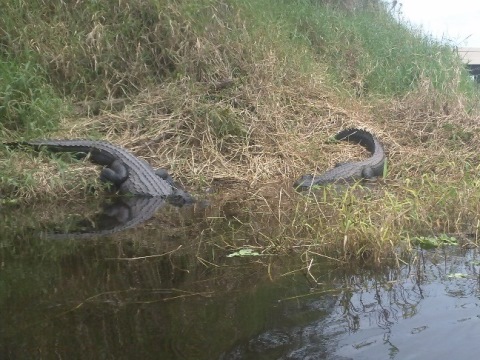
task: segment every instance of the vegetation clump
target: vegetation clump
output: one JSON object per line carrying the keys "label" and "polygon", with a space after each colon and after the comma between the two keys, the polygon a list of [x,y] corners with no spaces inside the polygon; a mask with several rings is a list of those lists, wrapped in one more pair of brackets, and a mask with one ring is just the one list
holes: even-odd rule
{"label": "vegetation clump", "polygon": [[[0,64],[3,76],[0,85],[0,135],[3,142],[39,136],[61,138],[101,138],[126,147],[158,167],[165,167],[188,188],[202,196],[206,188],[218,190],[214,201],[220,208],[236,202],[233,218],[221,211],[218,217],[212,217],[209,238],[225,247],[242,248],[252,244],[268,252],[304,249],[305,253],[319,253],[339,259],[356,258],[383,259],[410,247],[410,233],[426,236],[438,233],[477,231],[478,197],[478,90],[449,44],[439,42],[413,28],[379,0],[332,1],[290,0],[215,0],[187,1],[157,0],[49,3],[18,0],[5,4],[0,22]],[[0,196],[4,199],[18,198],[28,201],[57,197],[88,197],[81,179],[85,164],[59,165],[47,155],[38,156],[3,150],[0,162]],[[345,189],[328,187],[306,197],[292,191],[291,184],[300,174],[321,172],[339,162],[364,156],[360,146],[328,143],[329,138],[343,128],[355,126],[369,130],[381,139],[388,152],[388,172],[375,191],[358,185]],[[61,179],[51,175],[65,168]]]}

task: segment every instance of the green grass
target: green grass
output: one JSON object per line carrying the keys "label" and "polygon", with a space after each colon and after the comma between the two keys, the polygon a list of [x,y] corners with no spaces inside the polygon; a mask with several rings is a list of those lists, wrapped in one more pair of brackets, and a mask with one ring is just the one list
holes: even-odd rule
{"label": "green grass", "polygon": [[287,50],[292,56],[308,47],[305,58],[311,61],[324,63],[328,69],[328,73],[350,93],[358,96],[381,97],[402,96],[422,85],[423,81],[430,81],[434,89],[444,94],[451,93],[453,88],[474,97],[478,96],[473,83],[468,77],[451,45],[433,39],[404,21],[399,21],[380,3],[356,1],[359,10],[347,11],[340,6],[327,5],[321,1],[313,2],[308,0],[280,1],[255,0],[249,2],[248,17],[255,19],[257,24],[264,24],[266,28],[275,29],[266,36],[275,37],[281,35],[286,50],[293,42],[298,51]]}
{"label": "green grass", "polygon": [[20,134],[23,136],[37,136],[48,131],[52,131],[56,129],[65,108],[63,100],[57,96],[53,88],[47,81],[44,71],[39,65],[29,62],[21,64],[12,60],[4,61],[0,60],[0,72],[2,76],[0,80],[0,132],[8,131]]}
{"label": "green grass", "polygon": [[466,234],[474,234],[478,232],[477,214],[479,213],[480,193],[478,189],[479,181],[452,181],[448,184],[441,182],[429,173],[420,178],[400,184],[389,182],[368,187],[358,184],[349,187],[331,185],[315,191],[307,196],[293,195],[289,189],[280,189],[280,197],[265,199],[253,205],[251,201],[246,200],[237,204],[235,215],[230,217],[212,217],[209,231],[205,231],[201,241],[230,249],[252,247],[265,254],[287,253],[291,251],[306,253],[315,253],[347,262],[359,259],[364,260],[371,264],[380,264],[395,257],[400,262],[403,255],[417,245],[414,239],[438,237],[454,234],[463,239]]}
{"label": "green grass", "polygon": [[403,22],[399,22],[381,3],[357,1],[355,10],[346,9],[334,2],[303,0],[282,0],[273,2],[266,0],[232,1],[227,4],[218,0],[208,0],[180,3],[164,0],[121,2],[115,0],[44,5],[33,1],[16,0],[5,5],[2,18],[4,31],[2,51],[3,57],[41,67],[53,87],[61,93],[81,99],[92,98],[98,99],[125,97],[152,85],[162,83],[170,79],[187,76],[196,81],[232,76],[248,76],[252,66],[266,60],[269,51],[274,51],[281,62],[278,75],[279,80],[283,79],[282,73],[293,67],[308,72],[323,64],[327,71],[346,91],[358,96],[381,97],[402,96],[429,81],[435,89],[445,94],[458,89],[471,95],[474,87],[448,44],[442,44]]}
{"label": "green grass", "polygon": [[200,65],[188,56],[195,44],[199,29],[211,21],[211,5],[219,2],[205,0],[180,4],[166,0],[119,2],[115,0],[56,3],[52,3],[47,6],[41,2],[17,0],[7,3],[3,10],[5,41],[2,51],[6,56],[19,58],[19,61],[34,61],[46,70],[51,83],[60,93],[80,99],[98,99],[123,97],[136,93],[150,85],[162,83],[167,77],[185,73],[188,68]]}

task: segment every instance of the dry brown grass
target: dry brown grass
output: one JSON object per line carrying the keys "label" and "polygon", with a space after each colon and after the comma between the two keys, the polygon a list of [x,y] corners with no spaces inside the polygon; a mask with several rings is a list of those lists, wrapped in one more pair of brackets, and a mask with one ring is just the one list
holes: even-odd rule
{"label": "dry brown grass", "polygon": [[[414,179],[427,172],[437,172],[439,177],[461,178],[463,174],[457,163],[468,160],[474,167],[479,163],[474,150],[479,142],[478,116],[467,115],[460,103],[446,111],[428,99],[422,98],[421,92],[400,99],[378,104],[373,107],[355,101],[345,104],[344,100],[322,84],[322,78],[303,77],[299,74],[296,80],[282,86],[263,87],[256,83],[246,84],[233,80],[229,88],[213,93],[208,85],[203,86],[183,80],[143,93],[120,112],[104,112],[98,116],[80,119],[65,119],[59,137],[72,138],[86,137],[95,132],[112,142],[124,146],[148,160],[152,165],[168,167],[175,176],[190,186],[210,185],[213,180],[235,179],[253,189],[266,182],[291,182],[305,172],[321,172],[339,161],[367,156],[361,147],[347,144],[330,144],[326,140],[345,127],[358,127],[367,129],[380,138],[389,154],[390,177]],[[251,79],[258,78],[253,74]]]}
{"label": "dry brown grass", "polygon": [[[73,138],[84,137],[92,133],[99,133],[109,141],[126,147],[145,158],[155,166],[167,166],[178,177],[192,185],[200,181],[208,183],[214,179],[237,179],[253,187],[268,181],[282,181],[295,178],[306,171],[321,170],[332,165],[338,157],[361,152],[360,147],[328,145],[325,141],[345,126],[358,126],[375,131],[375,124],[366,122],[366,113],[350,112],[342,107],[333,105],[336,100],[327,96],[327,90],[322,86],[317,86],[314,79],[299,80],[300,88],[293,89],[288,86],[269,89],[243,86],[235,84],[223,94],[210,94],[207,88],[192,86],[187,82],[175,83],[141,95],[122,111],[117,113],[106,112],[97,117],[65,120],[63,126],[70,130],[59,132],[59,137]],[[179,98],[179,91],[184,94]]]}

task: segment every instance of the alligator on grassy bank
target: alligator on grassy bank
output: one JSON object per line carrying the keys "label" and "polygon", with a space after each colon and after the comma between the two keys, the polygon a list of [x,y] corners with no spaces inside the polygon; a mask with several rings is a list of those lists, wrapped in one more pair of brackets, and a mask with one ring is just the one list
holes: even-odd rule
{"label": "alligator on grassy bank", "polygon": [[322,185],[339,181],[353,181],[365,179],[370,179],[378,176],[382,176],[386,159],[384,150],[381,144],[377,138],[367,131],[354,128],[343,130],[334,136],[336,140],[342,140],[359,144],[372,153],[372,156],[362,161],[341,163],[337,165],[333,168],[320,175],[316,176],[309,174],[304,175],[294,183],[294,187],[298,190],[307,190],[313,186]]}
{"label": "alligator on grassy bank", "polygon": [[189,203],[193,201],[192,197],[187,193],[175,186],[173,180],[167,172],[163,169],[155,170],[145,161],[138,158],[124,148],[117,146],[105,141],[77,140],[58,140],[41,139],[29,141],[5,143],[10,147],[28,146],[38,150],[44,148],[50,151],[57,152],[66,152],[75,153],[77,158],[83,158],[87,157],[92,163],[105,166],[101,171],[100,178],[101,182],[111,182],[119,193],[139,196],[152,197],[161,197],[176,205],[181,205],[185,203]]}

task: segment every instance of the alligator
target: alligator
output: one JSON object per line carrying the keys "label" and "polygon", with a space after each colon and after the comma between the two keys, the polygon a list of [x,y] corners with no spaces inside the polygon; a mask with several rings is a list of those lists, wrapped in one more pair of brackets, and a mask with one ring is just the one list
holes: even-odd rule
{"label": "alligator", "polygon": [[307,190],[314,186],[319,186],[340,181],[348,182],[372,178],[383,175],[385,160],[386,159],[384,150],[381,144],[377,138],[367,131],[354,128],[343,130],[334,136],[336,140],[343,140],[361,145],[371,152],[372,156],[362,161],[339,163],[333,168],[320,175],[305,174],[294,183],[294,188],[298,190]]}
{"label": "alligator", "polygon": [[38,151],[44,148],[50,151],[57,152],[67,152],[74,153],[77,158],[88,158],[92,163],[104,166],[100,174],[100,181],[112,183],[117,191],[122,194],[129,194],[137,196],[154,197],[160,197],[165,198],[174,203],[180,206],[182,202],[187,203],[194,201],[190,195],[180,189],[174,184],[173,180],[166,170],[162,169],[155,170],[145,161],[140,159],[124,148],[117,146],[105,141],[83,140],[71,139],[73,140],[59,140],[41,139],[28,141],[4,143],[10,147],[27,146],[31,147]]}

